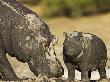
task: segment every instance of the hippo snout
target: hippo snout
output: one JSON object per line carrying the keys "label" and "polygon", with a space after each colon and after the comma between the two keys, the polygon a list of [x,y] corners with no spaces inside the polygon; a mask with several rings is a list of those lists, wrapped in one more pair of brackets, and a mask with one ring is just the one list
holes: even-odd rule
{"label": "hippo snout", "polygon": [[64,74],[64,70],[61,64],[62,63],[59,63],[59,67],[56,69],[58,69],[57,74],[58,72],[58,76],[55,77],[59,77],[63,75]]}
{"label": "hippo snout", "polygon": [[61,66],[58,71],[58,72],[61,77],[64,73],[64,68]]}
{"label": "hippo snout", "polygon": [[45,68],[47,71],[45,72],[48,72],[47,75],[48,73],[48,77],[61,77],[63,74],[63,70],[64,72],[63,68],[58,60],[55,60],[47,59],[46,62],[47,60],[47,64]]}

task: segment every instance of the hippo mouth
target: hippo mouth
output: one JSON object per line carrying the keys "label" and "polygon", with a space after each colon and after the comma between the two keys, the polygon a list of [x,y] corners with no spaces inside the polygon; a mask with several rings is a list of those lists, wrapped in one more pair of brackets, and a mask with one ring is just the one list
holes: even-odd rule
{"label": "hippo mouth", "polygon": [[54,51],[54,46],[57,44],[58,40],[56,36],[55,35],[52,39],[51,43],[50,43],[49,47],[46,48],[46,53],[45,51],[46,58],[45,56],[47,63],[48,61],[47,65],[49,68],[52,76],[57,75],[55,77],[59,76],[60,74],[61,76],[63,69],[62,71],[62,67],[59,61],[56,56],[55,49]]}

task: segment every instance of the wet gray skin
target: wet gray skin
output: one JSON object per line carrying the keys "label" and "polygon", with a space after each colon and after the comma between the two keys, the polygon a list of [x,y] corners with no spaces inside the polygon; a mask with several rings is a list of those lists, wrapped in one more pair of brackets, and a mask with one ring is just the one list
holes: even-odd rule
{"label": "wet gray skin", "polygon": [[104,79],[107,78],[105,68],[107,60],[107,52],[106,47],[104,43],[100,38],[95,35],[89,33],[85,33],[74,31],[75,32],[68,33],[64,33],[65,37],[65,39],[63,45],[63,49],[64,61],[68,69],[68,72],[70,80],[74,80],[75,76],[75,69],[81,72],[81,78],[82,82],[89,82],[91,77],[91,72],[96,70],[98,69],[100,75],[100,79]]}
{"label": "wet gray skin", "polygon": [[62,74],[62,67],[56,57],[56,54],[54,50],[54,46],[57,41],[57,38],[53,35],[51,33],[47,24],[40,19],[38,15],[29,9],[20,4],[14,0],[0,0],[0,78],[3,80],[11,80],[9,81],[16,80],[22,80],[17,77],[10,64],[6,57],[6,53],[13,57],[16,57],[16,59],[22,62],[27,62],[31,71],[37,76],[39,74],[44,74],[48,76],[49,77],[60,77]]}

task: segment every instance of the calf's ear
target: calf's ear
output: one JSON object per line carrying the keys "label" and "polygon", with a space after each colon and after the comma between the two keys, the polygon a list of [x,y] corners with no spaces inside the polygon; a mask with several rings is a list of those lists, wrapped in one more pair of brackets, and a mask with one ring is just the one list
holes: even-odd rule
{"label": "calf's ear", "polygon": [[63,36],[66,37],[67,37],[67,33],[65,32],[63,32]]}
{"label": "calf's ear", "polygon": [[81,32],[79,32],[80,35],[84,35],[83,34],[82,30]]}
{"label": "calf's ear", "polygon": [[83,32],[79,32],[79,38],[81,39],[83,36]]}

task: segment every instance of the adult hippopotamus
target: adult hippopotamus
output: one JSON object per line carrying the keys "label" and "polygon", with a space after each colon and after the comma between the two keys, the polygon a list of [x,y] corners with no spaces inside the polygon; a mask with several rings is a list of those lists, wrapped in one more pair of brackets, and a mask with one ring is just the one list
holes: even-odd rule
{"label": "adult hippopotamus", "polygon": [[62,67],[60,63],[56,57],[56,55],[53,47],[57,41],[57,40],[56,36],[52,35],[47,24],[40,19],[38,15],[26,7],[19,3],[15,0],[0,0],[0,78],[3,80],[20,80],[16,75],[11,66],[7,58],[6,57],[6,53],[13,57],[16,57],[16,59],[22,62],[27,62],[31,71],[37,76],[39,74],[44,74],[48,76],[49,77],[58,77],[62,75]]}
{"label": "adult hippopotamus", "polygon": [[81,78],[82,82],[89,82],[91,77],[91,72],[98,69],[100,75],[100,79],[102,79],[107,78],[106,74],[105,65],[106,67],[107,57],[107,52],[106,47],[104,43],[100,38],[93,34],[80,32],[76,31],[69,33],[64,32],[65,38],[63,45],[63,51],[64,57],[64,61],[68,69],[68,72],[70,80],[74,80],[75,74],[75,69],[76,69],[81,72]]}

